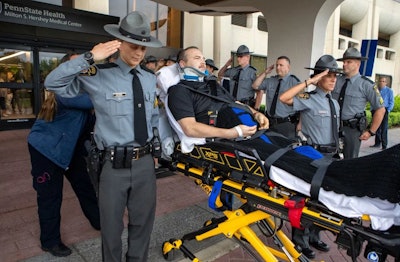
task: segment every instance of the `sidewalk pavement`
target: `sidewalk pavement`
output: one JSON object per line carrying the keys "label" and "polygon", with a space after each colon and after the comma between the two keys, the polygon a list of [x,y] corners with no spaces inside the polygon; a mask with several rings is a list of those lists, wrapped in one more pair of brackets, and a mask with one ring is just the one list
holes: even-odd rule
{"label": "sidewalk pavement", "polygon": [[[80,209],[79,204],[68,182],[64,184],[61,233],[64,243],[71,247],[73,251],[72,255],[64,258],[56,258],[41,250],[39,239],[39,228],[36,201],[36,193],[32,187],[30,171],[30,161],[26,143],[26,137],[30,130],[0,131],[0,248],[0,260],[7,262],[21,261],[32,262],[52,261],[61,262],[81,262],[101,261],[101,252],[100,233],[92,228]],[[217,215],[207,205],[207,195],[188,178],[181,174],[175,174],[169,171],[158,176],[157,183],[157,202],[156,219],[151,239],[148,262],[155,262],[164,261],[161,251],[163,242],[173,238],[180,238],[187,233],[200,228],[204,222]],[[225,262],[232,261],[255,261],[248,253],[235,242],[222,236],[218,236],[202,241],[189,241],[184,244],[203,261]],[[330,244],[332,250],[328,253],[322,253],[318,251],[316,260],[332,261],[350,261],[344,250],[339,250],[334,242],[335,237],[330,232],[322,232],[322,238]],[[389,129],[389,147],[400,142],[400,128]],[[373,144],[373,139],[363,141],[360,156],[376,152],[381,149],[368,147]],[[175,257],[173,261],[187,261],[180,252],[171,252]],[[285,225],[284,229],[290,237],[290,226]],[[126,230],[123,235],[124,250],[126,248]],[[361,255],[357,261],[367,261]],[[125,224],[128,219],[125,215]]]}

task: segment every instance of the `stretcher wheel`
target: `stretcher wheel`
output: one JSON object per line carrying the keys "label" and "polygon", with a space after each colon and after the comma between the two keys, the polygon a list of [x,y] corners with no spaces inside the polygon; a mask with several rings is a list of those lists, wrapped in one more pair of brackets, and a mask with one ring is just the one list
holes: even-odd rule
{"label": "stretcher wheel", "polygon": [[174,260],[174,247],[172,243],[168,241],[164,241],[162,245],[162,253],[165,260],[170,261]]}

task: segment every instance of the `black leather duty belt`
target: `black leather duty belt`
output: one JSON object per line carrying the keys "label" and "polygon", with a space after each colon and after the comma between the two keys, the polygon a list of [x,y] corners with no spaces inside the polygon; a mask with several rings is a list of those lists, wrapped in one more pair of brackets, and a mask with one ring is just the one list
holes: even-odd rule
{"label": "black leather duty belt", "polygon": [[337,149],[335,145],[321,145],[313,144],[312,146],[317,150],[322,153],[334,153],[338,150]]}
{"label": "black leather duty belt", "polygon": [[290,115],[292,116],[283,117],[285,118],[280,118],[268,117],[270,124],[274,125],[284,123],[290,122],[293,123],[297,122],[297,118],[296,115]]}
{"label": "black leather duty belt", "polygon": [[107,158],[112,161],[116,158],[122,157],[125,159],[129,159],[136,160],[152,152],[152,148],[150,144],[146,144],[146,145],[142,147],[126,146],[115,146],[104,150],[106,160]]}

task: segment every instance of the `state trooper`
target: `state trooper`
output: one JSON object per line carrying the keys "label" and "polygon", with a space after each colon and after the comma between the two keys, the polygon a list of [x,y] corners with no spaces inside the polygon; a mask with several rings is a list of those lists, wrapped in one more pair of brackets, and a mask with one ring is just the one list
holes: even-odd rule
{"label": "state trooper", "polygon": [[[60,65],[48,75],[45,81],[46,88],[62,96],[76,96],[80,89],[84,89],[90,96],[95,108],[96,118],[94,137],[97,146],[103,153],[104,162],[100,176],[99,197],[103,261],[121,261],[122,253],[121,235],[124,228],[123,218],[126,207],[128,211],[128,247],[126,255],[126,261],[146,261],[148,256],[148,247],[155,217],[156,197],[156,181],[151,142],[153,137],[153,128],[157,127],[159,114],[156,96],[156,75],[139,66],[145,55],[147,47],[161,47],[162,43],[150,35],[150,23],[148,19],[143,13],[135,11],[124,17],[119,25],[111,24],[103,26],[106,32],[119,39],[95,45],[92,50],[81,55],[77,58]],[[113,64],[94,65],[94,61],[105,59],[119,49],[119,57]]]}
{"label": "state trooper", "polygon": [[[281,102],[293,106],[293,109],[300,112],[302,131],[311,141],[311,145],[329,159],[339,152],[339,147],[338,139],[339,131],[339,105],[337,101],[332,99],[330,95],[335,86],[337,75],[340,71],[337,63],[333,57],[329,55],[323,55],[316,63],[314,68],[307,68],[315,71],[311,78],[294,86],[283,93],[280,97]],[[311,246],[323,252],[329,251],[329,245],[320,240],[319,229],[313,226],[305,226],[304,230],[292,228],[292,238],[294,243],[301,247],[302,251],[307,257],[311,259],[315,257],[315,252],[309,248]],[[315,91],[304,93],[303,90],[312,84],[317,86]]]}
{"label": "state trooper", "polygon": [[[384,116],[385,112],[384,104],[379,92],[373,81],[364,76],[360,75],[359,70],[362,60],[367,60],[367,57],[362,57],[360,52],[355,48],[351,47],[346,50],[342,58],[337,59],[337,61],[343,61],[343,69],[344,75],[338,77],[334,91],[332,93],[333,98],[337,100],[341,108],[341,118],[343,127],[344,143],[344,158],[354,158],[358,157],[361,143],[361,140],[367,140],[372,136],[374,136],[380,125]],[[367,102],[370,102],[372,110],[375,110],[370,127],[371,128],[367,129],[368,125],[365,114],[365,107]]]}
{"label": "state trooper", "polygon": [[252,107],[255,105],[255,93],[252,88],[252,84],[256,78],[256,69],[250,65],[250,54],[252,53],[246,45],[242,45],[238,47],[236,54],[237,58],[238,66],[231,68],[227,69],[232,63],[232,58],[230,58],[220,70],[218,74],[218,78],[221,79],[224,77],[228,77],[230,79],[229,86],[229,92],[236,100],[248,105]]}
{"label": "state trooper", "polygon": [[[280,102],[279,97],[283,92],[300,83],[300,80],[294,75],[290,74],[290,59],[286,56],[281,56],[277,58],[275,65],[271,65],[262,72],[252,84],[252,88],[255,90],[262,91],[257,93],[255,108],[259,110],[259,108],[263,93],[266,92],[266,114],[270,122],[270,128],[275,131],[293,139],[296,137],[296,126],[298,122],[298,115],[292,106]],[[265,78],[275,67],[276,75],[269,78]]]}

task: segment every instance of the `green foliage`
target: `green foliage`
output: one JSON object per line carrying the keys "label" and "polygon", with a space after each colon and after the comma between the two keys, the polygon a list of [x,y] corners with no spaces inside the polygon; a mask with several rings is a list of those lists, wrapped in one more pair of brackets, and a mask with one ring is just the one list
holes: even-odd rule
{"label": "green foliage", "polygon": [[[400,126],[400,97],[398,94],[394,99],[394,107],[392,111],[390,112],[388,122],[389,128],[392,127],[396,127]],[[371,123],[372,116],[371,115],[370,109],[370,105],[368,102],[366,108],[366,113],[368,121],[368,123]]]}

